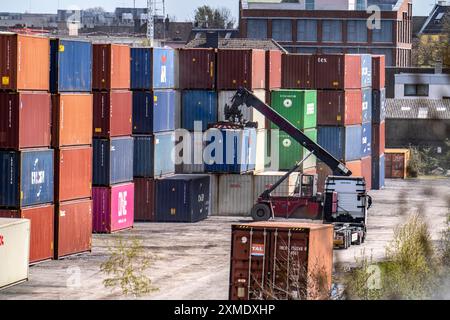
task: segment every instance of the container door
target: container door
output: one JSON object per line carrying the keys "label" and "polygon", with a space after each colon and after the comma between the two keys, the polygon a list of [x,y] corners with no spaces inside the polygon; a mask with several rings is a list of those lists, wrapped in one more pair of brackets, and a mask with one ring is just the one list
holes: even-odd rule
{"label": "container door", "polygon": [[405,155],[403,154],[393,154],[392,157],[392,177],[394,178],[398,178],[402,179],[405,178]]}
{"label": "container door", "polygon": [[392,154],[386,154],[385,157],[385,177],[388,178],[393,178],[392,173]]}

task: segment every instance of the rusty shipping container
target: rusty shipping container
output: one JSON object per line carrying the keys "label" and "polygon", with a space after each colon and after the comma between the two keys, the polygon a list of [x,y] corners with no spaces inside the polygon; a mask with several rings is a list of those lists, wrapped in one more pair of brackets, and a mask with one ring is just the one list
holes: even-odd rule
{"label": "rusty shipping container", "polygon": [[[273,222],[232,225],[232,238],[229,300],[249,300],[272,299],[276,297],[281,300],[301,299],[316,300],[329,298],[332,281],[333,259],[333,225]],[[302,297],[291,296],[292,292],[302,292]],[[301,281],[289,281],[295,276]]]}
{"label": "rusty shipping container", "polygon": [[131,64],[130,47],[124,45],[112,44],[93,44],[93,90],[129,90],[131,85]]}
{"label": "rusty shipping container", "polygon": [[372,158],[373,157],[370,156],[362,158],[361,163],[361,167],[362,173],[361,171],[361,176],[365,178],[367,192],[368,191],[372,190]]}
{"label": "rusty shipping container", "polygon": [[357,55],[338,54],[330,55],[326,55],[315,55],[315,85],[316,89],[333,89],[337,90],[354,89],[361,89],[362,77],[361,56]]}
{"label": "rusty shipping container", "polygon": [[219,49],[217,57],[217,84],[218,90],[236,90],[242,87],[244,87],[250,90],[259,89],[265,89],[266,65],[265,51],[261,50],[247,49]]}
{"label": "rusty shipping container", "polygon": [[321,90],[317,91],[317,121],[319,126],[346,126],[362,124],[362,97],[361,90],[357,89],[355,90]]}
{"label": "rusty shipping container", "polygon": [[410,159],[410,149],[386,149],[385,154],[385,174],[386,178],[391,179],[407,179],[407,169]]}
{"label": "rusty shipping container", "polygon": [[133,108],[132,103],[133,99],[131,91],[114,91],[110,92],[94,92],[94,99],[93,126],[94,137],[99,138],[107,138],[125,136],[131,136],[133,127],[132,120],[132,116]]}
{"label": "rusty shipping container", "polygon": [[93,108],[93,96],[90,94],[66,93],[68,94],[58,94],[52,96],[52,117],[53,121],[52,126],[52,146],[56,148],[81,145],[92,145]]}
{"label": "rusty shipping container", "polygon": [[54,206],[51,205],[43,206],[30,207],[20,210],[0,210],[0,217],[5,218],[28,219],[31,221],[30,251],[29,260],[30,264],[34,264],[40,262],[52,259],[54,254]]}
{"label": "rusty shipping container", "polygon": [[315,89],[315,60],[313,55],[295,54],[284,54],[282,60],[282,88],[287,89]]}
{"label": "rusty shipping container", "polygon": [[380,124],[372,124],[372,155],[375,157],[379,157],[385,153],[386,137],[386,124],[384,121]]}
{"label": "rusty shipping container", "polygon": [[51,131],[50,133],[51,117],[51,111],[50,94],[47,93],[29,92],[9,93],[3,92],[0,95],[0,148],[7,149],[17,150],[29,148],[41,148],[50,147]]}
{"label": "rusty shipping container", "polygon": [[49,91],[50,75],[50,42],[48,38],[30,36],[26,35],[10,34],[0,34],[0,89],[16,91],[22,90],[35,91]]}
{"label": "rusty shipping container", "polygon": [[135,190],[135,221],[142,222],[151,222],[155,221],[155,180],[152,178],[134,178]]}
{"label": "rusty shipping container", "polygon": [[381,90],[386,87],[385,70],[386,70],[385,57],[384,55],[373,55],[372,58],[372,88],[377,90]]}
{"label": "rusty shipping container", "polygon": [[282,84],[282,52],[279,50],[267,50],[266,53],[266,90],[280,89]]}
{"label": "rusty shipping container", "polygon": [[217,49],[202,49],[179,49],[179,83],[180,89],[188,90],[199,89],[211,90],[216,88],[216,71]]}
{"label": "rusty shipping container", "polygon": [[78,147],[55,149],[55,202],[61,202],[82,199],[92,197],[92,168],[93,154],[91,146],[82,146]]}
{"label": "rusty shipping container", "polygon": [[92,243],[92,225],[93,221],[92,212],[92,208],[93,204],[91,198],[72,202],[64,202],[59,204],[56,209],[55,228],[55,244],[54,259],[60,259],[72,255],[91,251]]}

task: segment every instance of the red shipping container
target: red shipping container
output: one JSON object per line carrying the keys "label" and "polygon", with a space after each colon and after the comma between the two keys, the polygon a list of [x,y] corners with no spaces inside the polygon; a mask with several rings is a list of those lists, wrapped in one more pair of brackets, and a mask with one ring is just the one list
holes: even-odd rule
{"label": "red shipping container", "polygon": [[362,175],[365,179],[366,183],[366,190],[368,191],[372,190],[372,157],[368,156],[370,157],[366,157],[361,160]]}
{"label": "red shipping container", "polygon": [[94,129],[93,127],[94,137],[103,138],[107,138],[125,136],[132,136],[132,95],[131,91],[113,91],[111,92],[94,92]]}
{"label": "red shipping container", "polygon": [[29,35],[7,34],[0,34],[0,89],[17,91],[21,90],[36,91],[49,91],[50,63],[50,43],[48,38],[28,36]]}
{"label": "red shipping container", "polygon": [[318,186],[318,192],[319,192],[323,193],[325,189],[325,183],[328,176],[332,176],[333,174],[332,170],[325,164],[322,162],[318,161],[317,164]]}
{"label": "red shipping container", "polygon": [[70,146],[85,145],[92,145],[93,109],[93,98],[92,94],[76,94],[68,93],[66,94],[58,94],[52,96],[52,115],[53,120],[52,131],[52,146],[55,148]]}
{"label": "red shipping container", "polygon": [[267,50],[266,53],[266,89],[269,90],[277,89],[281,88],[282,80],[282,52],[278,50]]}
{"label": "red shipping container", "polygon": [[46,93],[28,92],[22,92],[18,93],[0,93],[0,148],[17,150],[29,148],[46,148],[50,147],[51,131],[51,105],[50,94]]}
{"label": "red shipping container", "polygon": [[30,207],[20,210],[0,210],[0,217],[5,218],[27,219],[31,220],[30,254],[29,260],[31,265],[32,264],[52,259],[54,255],[54,206],[52,205],[44,206]]}
{"label": "red shipping container", "polygon": [[146,222],[151,222],[155,221],[155,183],[154,179],[148,178],[135,178],[134,182],[135,184],[135,221]]}
{"label": "red shipping container", "polygon": [[361,89],[362,78],[361,57],[357,55],[337,54],[331,55],[315,55],[315,85],[316,89],[334,89],[338,90],[353,89]]}
{"label": "red shipping container", "polygon": [[214,49],[197,49],[179,49],[179,76],[180,88],[188,90],[197,89],[203,89],[208,90],[215,89],[216,85],[216,67],[217,51]]}
{"label": "red shipping container", "polygon": [[282,60],[282,88],[287,89],[315,89],[315,60],[313,55],[295,54],[284,54]]}
{"label": "red shipping container", "polygon": [[373,55],[372,58],[372,88],[378,90],[384,89],[386,85],[385,72],[386,72],[385,57],[384,55]]}
{"label": "red shipping container", "polygon": [[80,200],[80,201],[60,203],[57,207],[55,223],[55,251],[54,258],[58,259],[72,255],[91,251],[92,243],[92,200],[90,199]]}
{"label": "red shipping container", "polygon": [[384,120],[381,124],[373,124],[372,127],[372,152],[374,157],[379,157],[383,154],[385,153],[385,149],[386,149],[385,145],[386,136],[385,132],[386,124]]}
{"label": "red shipping container", "polygon": [[124,45],[110,44],[93,44],[93,90],[129,90],[131,83],[131,64],[130,47]]}
{"label": "red shipping container", "polygon": [[244,87],[250,90],[259,89],[265,89],[266,65],[265,50],[244,49],[240,50],[234,49],[218,49],[217,68],[217,86],[219,90],[236,90],[242,87]]}
{"label": "red shipping container", "polygon": [[92,166],[93,156],[92,147],[88,146],[56,149],[55,152],[55,201],[60,202],[88,198],[92,198]]}
{"label": "red shipping container", "polygon": [[362,96],[360,88],[353,90],[320,90],[317,92],[318,124],[320,126],[346,126],[362,124]]}

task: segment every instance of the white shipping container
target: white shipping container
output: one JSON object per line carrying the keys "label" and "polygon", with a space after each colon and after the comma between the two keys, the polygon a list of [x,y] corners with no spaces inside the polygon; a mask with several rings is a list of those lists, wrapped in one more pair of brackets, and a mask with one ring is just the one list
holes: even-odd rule
{"label": "white shipping container", "polygon": [[[257,200],[262,193],[270,188],[284,176],[287,172],[265,172],[254,175],[254,198]],[[288,179],[283,182],[272,194],[274,196],[289,196],[294,194],[297,181],[299,177],[300,173],[296,172],[291,174]]]}
{"label": "white shipping container", "polygon": [[219,178],[219,215],[224,216],[249,216],[252,208],[254,204],[253,177],[252,175],[220,175]]}
{"label": "white shipping container", "polygon": [[216,175],[210,175],[210,215],[213,216],[218,216],[219,214],[219,177]]}
{"label": "white shipping container", "polygon": [[[225,116],[225,105],[232,106],[232,99],[236,93],[236,91],[219,91],[218,98],[218,121],[226,121]],[[258,129],[262,129],[266,128],[266,118],[259,112],[253,108],[249,108],[245,106],[241,106],[241,111],[245,120],[258,123]],[[264,102],[266,101],[266,90],[253,90],[254,95]]]}
{"label": "white shipping container", "polygon": [[10,286],[27,280],[29,272],[29,261],[30,239],[30,220],[24,219],[6,219],[0,218],[0,289],[5,288]]}
{"label": "white shipping container", "polygon": [[176,152],[179,156],[178,162],[183,162],[176,165],[176,174],[186,174],[205,173],[205,166],[203,153],[205,148],[206,144],[203,140],[203,135],[196,136],[192,135],[190,143],[188,142],[184,143],[184,136],[176,132],[176,141],[180,143],[178,147],[183,149],[183,153],[179,154],[177,148]]}
{"label": "white shipping container", "polygon": [[255,173],[264,172],[266,163],[267,152],[267,140],[269,135],[268,131],[264,129],[261,129],[257,131],[256,152],[256,162]]}

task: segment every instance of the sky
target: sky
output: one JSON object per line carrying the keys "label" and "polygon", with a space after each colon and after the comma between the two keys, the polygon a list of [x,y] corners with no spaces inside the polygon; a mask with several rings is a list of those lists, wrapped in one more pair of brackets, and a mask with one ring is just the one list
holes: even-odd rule
{"label": "sky", "polygon": [[[74,5],[82,9],[98,6],[104,7],[107,11],[112,11],[117,7],[132,7],[134,0],[43,0],[0,0],[0,12],[24,12],[26,11],[36,13],[55,13],[58,8],[63,9],[67,9]],[[193,18],[195,8],[202,5],[207,4],[214,7],[224,6],[230,8],[237,21],[239,0],[166,0],[166,13],[172,17],[174,16],[180,21],[188,20]],[[428,15],[436,0],[414,0],[413,5],[414,11],[414,15]],[[136,7],[146,7],[146,0],[136,0]],[[162,0],[157,0],[161,2]]]}

